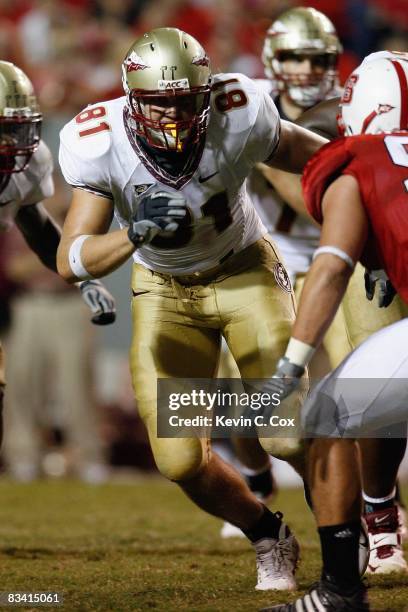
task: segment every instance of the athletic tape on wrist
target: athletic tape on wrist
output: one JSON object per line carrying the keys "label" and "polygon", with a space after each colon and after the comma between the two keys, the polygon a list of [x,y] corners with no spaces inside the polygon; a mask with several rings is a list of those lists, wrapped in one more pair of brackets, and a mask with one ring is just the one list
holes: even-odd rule
{"label": "athletic tape on wrist", "polygon": [[313,256],[313,261],[318,255],[328,253],[336,256],[343,260],[353,271],[356,264],[350,256],[344,251],[337,247],[326,245],[327,246],[322,246],[316,249]]}
{"label": "athletic tape on wrist", "polygon": [[71,245],[69,252],[69,264],[72,271],[74,275],[78,278],[82,280],[88,280],[93,279],[93,276],[89,274],[89,273],[84,266],[81,259],[81,251],[84,241],[91,236],[89,235],[81,235],[76,238]]}
{"label": "athletic tape on wrist", "polygon": [[308,344],[294,338],[290,338],[286,351],[285,356],[292,363],[298,366],[302,367],[306,367],[313,355],[316,349],[312,346]]}

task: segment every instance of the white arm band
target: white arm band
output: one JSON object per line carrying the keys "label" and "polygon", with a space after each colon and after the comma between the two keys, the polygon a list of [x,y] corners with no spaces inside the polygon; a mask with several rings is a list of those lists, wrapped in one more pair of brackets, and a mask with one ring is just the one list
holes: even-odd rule
{"label": "white arm band", "polygon": [[291,337],[288,344],[285,354],[289,361],[297,366],[306,367],[309,362],[313,356],[316,348],[308,344],[296,339]]}
{"label": "white arm band", "polygon": [[328,253],[336,256],[343,260],[353,271],[356,264],[350,256],[345,252],[337,247],[331,246],[323,246],[316,249],[313,256],[313,261],[318,255]]}
{"label": "white arm band", "polygon": [[78,278],[82,280],[88,280],[94,278],[88,272],[84,266],[81,259],[81,251],[84,241],[91,236],[89,235],[81,235],[76,238],[71,245],[69,252],[69,264],[72,271],[74,275]]}

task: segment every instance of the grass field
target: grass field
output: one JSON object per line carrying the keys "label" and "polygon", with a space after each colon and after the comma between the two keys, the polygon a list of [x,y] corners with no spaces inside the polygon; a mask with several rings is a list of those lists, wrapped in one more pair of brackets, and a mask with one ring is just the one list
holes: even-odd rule
{"label": "grass field", "polygon": [[[267,604],[287,601],[287,594],[256,593],[254,553],[246,541],[222,542],[219,537],[219,522],[194,508],[176,487],[158,478],[93,487],[68,481],[53,481],[24,485],[0,481],[0,545],[1,591],[62,591],[64,596],[64,606],[57,608],[43,608],[72,611],[91,610],[120,612],[130,610],[144,611],[251,612]],[[312,516],[304,504],[301,491],[289,490],[281,493],[274,507],[281,509],[300,540],[302,551],[302,559],[298,575],[300,588],[305,589],[319,576],[320,554]],[[408,578],[378,578],[370,579],[370,596],[374,611],[401,612],[408,609]]]}

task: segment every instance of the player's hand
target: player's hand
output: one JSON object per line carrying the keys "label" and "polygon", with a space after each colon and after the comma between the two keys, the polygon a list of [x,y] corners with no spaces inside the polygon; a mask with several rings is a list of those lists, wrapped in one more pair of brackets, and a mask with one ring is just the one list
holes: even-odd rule
{"label": "player's hand", "polygon": [[128,234],[129,239],[138,247],[151,241],[157,234],[161,233],[170,234],[175,232],[187,217],[187,202],[181,194],[173,192],[160,191],[143,197],[138,205],[137,211],[133,216],[129,227]]}
{"label": "player's hand", "polygon": [[384,270],[370,270],[366,269],[365,272],[364,277],[366,296],[369,301],[372,301],[375,293],[375,289],[377,286],[378,300],[378,308],[387,308],[392,302],[394,297],[397,293]]}
{"label": "player's hand", "polygon": [[279,360],[275,374],[272,377],[265,385],[261,391],[271,395],[275,394],[279,395],[281,402],[293,393],[300,384],[300,380],[306,368],[297,365],[289,361],[288,357],[283,357]]}
{"label": "player's hand", "polygon": [[115,299],[101,282],[95,279],[96,280],[88,280],[78,283],[78,287],[81,292],[83,300],[90,309],[92,313],[91,321],[96,325],[107,325],[113,323],[116,318],[116,314]]}

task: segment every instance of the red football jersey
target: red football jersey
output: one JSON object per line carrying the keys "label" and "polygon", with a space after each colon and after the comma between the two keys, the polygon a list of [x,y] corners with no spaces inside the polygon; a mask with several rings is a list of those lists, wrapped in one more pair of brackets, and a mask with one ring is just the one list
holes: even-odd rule
{"label": "red football jersey", "polygon": [[361,257],[361,263],[371,269],[383,268],[387,273],[395,288],[404,300],[408,303],[408,131],[390,134],[362,135],[340,138],[322,147],[312,158],[306,166],[302,181],[306,205],[311,216],[318,222],[322,223],[321,203],[327,187],[342,174],[347,174],[355,177],[359,183],[361,198],[370,222],[369,235]]}

